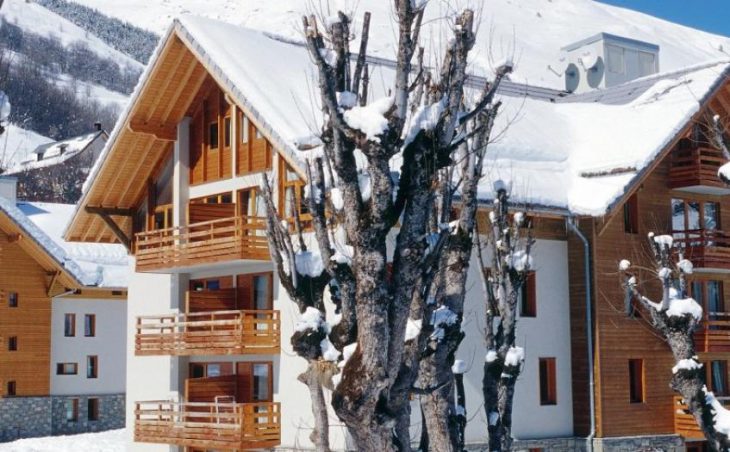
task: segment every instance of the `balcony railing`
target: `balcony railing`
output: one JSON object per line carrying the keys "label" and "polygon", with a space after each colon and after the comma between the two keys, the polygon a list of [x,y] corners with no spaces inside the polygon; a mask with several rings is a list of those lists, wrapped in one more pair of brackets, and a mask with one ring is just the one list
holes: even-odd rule
{"label": "balcony railing", "polygon": [[705,317],[699,328],[695,333],[694,339],[695,341],[695,347],[697,352],[730,352],[730,313],[720,312],[706,312]]}
{"label": "balcony railing", "polygon": [[267,310],[228,310],[138,317],[136,325],[135,355],[166,355],[179,356],[202,355],[252,354],[278,354],[280,350],[280,324],[279,311]]}
{"label": "balcony railing", "polygon": [[699,229],[695,230],[673,231],[672,234],[676,245],[681,248],[685,258],[690,259],[696,268],[730,270],[730,237],[723,232],[716,230],[710,230]]}
{"label": "balcony railing", "polygon": [[725,162],[721,151],[706,147],[693,147],[691,148],[675,150],[672,155],[669,173],[669,187],[677,189],[701,186],[723,188],[725,187],[718,177],[717,173],[720,166]]}
{"label": "balcony railing", "polygon": [[274,447],[280,443],[280,404],[271,402],[255,403],[195,403],[189,402],[177,403],[169,401],[150,401],[135,403],[135,417],[134,436],[136,442],[159,443],[205,449],[237,450],[244,449],[261,449]]}
{"label": "balcony railing", "polygon": [[267,241],[265,219],[257,217],[247,217],[237,216],[200,222],[185,226],[142,232],[135,235],[135,243],[136,271],[141,272],[151,272],[166,269],[239,259],[270,260]]}
{"label": "balcony railing", "polygon": [[[683,403],[682,398],[678,396],[675,396],[673,406],[674,410],[674,419],[675,433],[680,435],[686,439],[704,439],[703,433],[698,426],[696,421],[688,409],[687,405]],[[716,397],[727,409],[730,405],[730,397]]]}

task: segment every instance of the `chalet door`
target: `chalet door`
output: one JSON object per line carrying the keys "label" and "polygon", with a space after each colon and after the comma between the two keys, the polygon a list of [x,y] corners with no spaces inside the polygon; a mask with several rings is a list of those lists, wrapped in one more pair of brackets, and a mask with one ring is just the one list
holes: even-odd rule
{"label": "chalet door", "polygon": [[237,391],[236,402],[241,403],[270,402],[273,400],[273,385],[272,362],[239,362],[236,366],[236,387]]}

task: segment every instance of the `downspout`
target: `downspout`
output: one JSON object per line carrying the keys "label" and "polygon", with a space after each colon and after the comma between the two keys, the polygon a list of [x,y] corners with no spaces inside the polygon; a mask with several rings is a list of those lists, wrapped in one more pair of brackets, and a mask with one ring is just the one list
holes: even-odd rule
{"label": "downspout", "polygon": [[576,221],[574,217],[567,217],[566,224],[569,229],[576,234],[583,243],[584,251],[584,273],[586,293],[585,297],[586,313],[585,324],[586,322],[587,349],[589,388],[590,414],[590,432],[586,439],[587,452],[592,452],[593,448],[593,441],[596,432],[595,415],[595,387],[594,368],[593,345],[592,311],[591,300],[591,278],[590,255],[590,246],[588,240],[576,225]]}

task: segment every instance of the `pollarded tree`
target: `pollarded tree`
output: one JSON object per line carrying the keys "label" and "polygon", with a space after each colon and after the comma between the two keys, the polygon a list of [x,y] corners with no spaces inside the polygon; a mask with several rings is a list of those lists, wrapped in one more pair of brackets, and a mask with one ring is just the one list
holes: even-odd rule
{"label": "pollarded tree", "polygon": [[[308,201],[313,234],[303,234],[295,205],[291,210],[295,218],[292,224],[282,222],[267,181],[263,186],[268,208],[268,237],[274,263],[288,293],[298,304],[303,317],[292,340],[296,351],[310,361],[310,367],[342,352],[341,373],[334,378],[332,404],[337,416],[345,423],[359,451],[410,450],[408,401],[410,393],[435,394],[431,408],[435,426],[428,426],[434,451],[458,450],[460,443],[449,426],[456,408],[440,390],[453,387],[451,368],[460,337],[465,275],[456,277],[458,266],[468,268],[477,205],[476,187],[481,176],[481,161],[499,105],[493,100],[501,79],[511,71],[511,63],[500,66],[493,80],[471,99],[465,93],[467,58],[475,40],[473,11],[467,10],[458,15],[439,70],[432,72],[423,65],[424,51],[417,46],[425,2],[395,0],[399,43],[389,96],[368,101],[367,24],[356,59],[352,60],[349,48],[351,21],[343,12],[329,19],[323,31],[313,17],[303,19],[309,53],[317,68],[319,97],[324,120],[318,138],[322,147],[308,159]],[[323,293],[328,287],[341,315],[324,324]],[[456,190],[462,191],[459,222],[448,224]],[[315,412],[318,436],[327,428]]]}
{"label": "pollarded tree", "polygon": [[715,397],[705,386],[705,373],[702,364],[698,362],[694,342],[694,333],[702,319],[702,307],[689,296],[686,278],[693,270],[692,263],[683,257],[682,250],[674,246],[673,237],[668,235],[656,236],[651,232],[648,237],[652,253],[655,273],[661,283],[658,301],[653,301],[641,291],[640,286],[628,260],[622,260],[619,264],[619,269],[624,275],[624,285],[628,296],[637,301],[649,314],[651,326],[667,341],[674,357],[675,365],[672,369],[671,388],[680,395],[707,439],[712,451],[727,451],[730,447],[730,411],[726,410]]}
{"label": "pollarded tree", "polygon": [[521,372],[524,359],[524,350],[516,344],[517,309],[531,266],[531,251],[534,242],[531,235],[529,225],[523,212],[515,212],[511,218],[508,190],[502,182],[495,185],[497,195],[494,201],[494,210],[489,214],[490,228],[487,232],[489,254],[485,255],[480,244],[478,250],[483,287],[486,297],[485,341],[487,349],[484,367],[483,386],[484,407],[488,421],[489,451],[510,451],[512,447],[512,406],[517,378]]}

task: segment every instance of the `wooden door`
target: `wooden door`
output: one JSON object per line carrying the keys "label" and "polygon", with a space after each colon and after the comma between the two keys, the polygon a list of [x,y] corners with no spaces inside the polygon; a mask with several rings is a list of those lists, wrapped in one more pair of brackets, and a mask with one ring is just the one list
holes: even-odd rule
{"label": "wooden door", "polygon": [[273,310],[273,275],[270,271],[266,273],[237,275],[237,291],[238,305],[239,309],[250,310]]}

